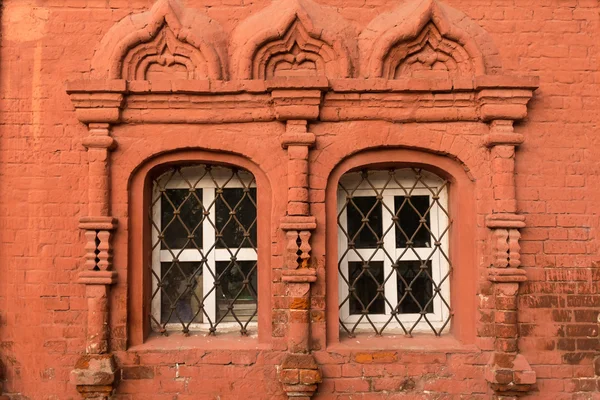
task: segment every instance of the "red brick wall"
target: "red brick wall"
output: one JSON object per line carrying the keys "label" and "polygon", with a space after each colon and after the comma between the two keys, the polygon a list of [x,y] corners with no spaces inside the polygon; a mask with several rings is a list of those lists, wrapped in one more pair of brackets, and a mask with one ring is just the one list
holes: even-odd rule
{"label": "red brick wall", "polygon": [[[128,14],[148,9],[154,1],[84,0],[5,0],[2,9],[0,68],[0,352],[4,392],[16,399],[66,399],[79,397],[68,375],[84,350],[87,305],[84,286],[75,282],[82,263],[84,239],[77,220],[87,212],[87,155],[81,141],[88,129],[78,121],[64,86],[67,80],[87,78],[95,48],[109,28]],[[527,227],[522,231],[521,256],[529,281],[521,286],[519,301],[520,348],[537,375],[537,390],[528,399],[598,399],[600,369],[598,327],[600,300],[598,233],[600,206],[600,172],[598,128],[600,121],[600,72],[599,66],[600,6],[597,0],[539,0],[534,2],[485,0],[446,0],[448,4],[466,13],[490,34],[499,50],[505,74],[540,76],[540,86],[529,105],[528,118],[514,128],[526,138],[515,156],[518,211],[526,216]],[[403,338],[383,350],[367,345],[325,347],[323,285],[313,295],[315,356],[325,375],[317,399],[421,398],[425,399],[488,398],[491,394],[484,376],[489,347],[484,314],[477,314],[479,337],[473,345],[457,345],[445,339],[420,341]],[[285,316],[274,313],[273,331],[275,350],[236,345],[224,341],[178,348],[168,339],[155,345],[126,350],[127,326],[126,272],[112,294],[111,339],[122,373],[116,399],[280,398],[284,396],[275,371],[284,354]],[[112,211],[122,225],[115,244],[115,269],[127,271],[127,180],[132,170],[148,156],[169,148],[188,146],[201,134],[211,133],[204,148],[220,151],[225,143],[244,148],[273,182],[285,181],[284,154],[278,140],[257,145],[266,134],[281,135],[284,125],[276,123],[181,127],[166,137],[164,125],[117,127],[114,132],[120,147],[114,154]],[[428,133],[473,142],[483,125],[467,123],[397,125],[385,122],[316,123],[312,128],[319,144],[311,157],[319,162],[311,179],[313,214],[324,221],[324,191],[328,174],[341,158],[353,152],[351,145],[366,140],[382,145],[418,146]],[[243,19],[268,5],[268,1],[186,0],[186,7],[202,9],[230,34]],[[320,0],[336,7],[360,31],[379,13],[396,7],[397,1]],[[483,218],[490,206],[490,172],[473,157],[468,165],[477,181],[479,256],[485,252]],[[271,264],[282,263],[283,243],[275,226],[271,231],[276,243]],[[285,202],[275,200],[270,214],[275,222],[284,212]],[[323,263],[324,238],[315,233],[317,261]],[[284,197],[285,188],[273,186],[271,191]],[[486,286],[480,286],[482,305],[485,301]],[[279,286],[276,282],[271,291],[277,296]],[[346,134],[343,144],[333,139]],[[457,149],[439,148],[457,154]]]}

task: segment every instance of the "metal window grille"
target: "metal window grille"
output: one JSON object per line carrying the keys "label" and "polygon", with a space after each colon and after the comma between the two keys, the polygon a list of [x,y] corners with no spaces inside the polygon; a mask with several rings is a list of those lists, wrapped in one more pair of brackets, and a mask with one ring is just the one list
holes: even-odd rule
{"label": "metal window grille", "polygon": [[366,170],[347,173],[340,179],[338,191],[339,308],[341,330],[351,337],[360,332],[370,332],[380,335],[384,333],[399,333],[411,336],[414,332],[430,331],[439,336],[448,325],[452,314],[450,304],[450,282],[451,264],[448,255],[448,237],[451,222],[447,207],[447,190],[448,182],[425,170],[404,168],[385,170]]}
{"label": "metal window grille", "polygon": [[205,331],[212,335],[218,332],[239,330],[242,335],[247,335],[256,326],[257,306],[257,264],[256,229],[257,221],[256,188],[254,178],[249,172],[220,166],[201,165],[173,168],[154,179],[150,216],[152,231],[152,263],[150,267],[152,284],[150,321],[154,330],[165,334],[169,331],[180,330],[186,335],[191,331]]}

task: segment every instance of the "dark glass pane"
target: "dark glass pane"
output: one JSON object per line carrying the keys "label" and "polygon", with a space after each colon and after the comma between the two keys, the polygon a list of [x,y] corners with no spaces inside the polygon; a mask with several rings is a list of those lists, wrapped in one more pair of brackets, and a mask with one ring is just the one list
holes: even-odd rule
{"label": "dark glass pane", "polygon": [[[385,301],[383,297],[384,293],[380,292],[378,297],[378,287],[382,285],[384,280],[383,262],[371,262],[365,265],[361,262],[348,262],[349,272],[350,289],[354,288],[355,296],[350,293],[349,306],[351,315],[362,314],[363,310],[363,305],[369,314],[384,314],[385,305]],[[364,274],[360,274],[364,269]],[[373,304],[369,305],[373,300]],[[356,299],[357,296],[360,300]]]}
{"label": "dark glass pane", "polygon": [[[161,196],[161,228],[165,239],[161,243],[161,248],[181,249],[182,248],[202,248],[202,228],[201,223],[203,215],[203,209],[199,199],[202,200],[202,189],[196,189],[194,193],[187,189],[167,189]],[[179,219],[174,213],[179,210]],[[193,239],[188,239],[188,235],[193,235]]]}
{"label": "dark glass pane", "polygon": [[[382,205],[377,200],[375,196],[367,197],[353,197],[347,206],[347,225],[349,237],[348,240],[352,240],[359,231],[358,235],[354,240],[355,248],[377,248],[377,241],[381,239],[383,230],[382,225]],[[360,213],[369,219],[363,222],[363,217]],[[374,207],[373,211],[369,215],[369,211]]]}
{"label": "dark glass pane", "polygon": [[247,189],[241,188],[224,188],[222,194],[216,194],[216,219],[217,235],[222,234],[222,240],[216,237],[216,248],[256,247],[256,225],[255,221],[257,214],[255,203],[256,203],[256,188]]}
{"label": "dark glass pane", "polygon": [[[394,208],[395,212],[398,217],[398,223],[402,230],[396,224],[396,248],[407,248],[407,240],[412,239],[412,247],[431,247],[431,235],[425,226],[430,227],[430,214],[425,215],[429,207],[429,196],[412,196],[408,197],[402,196],[394,196]],[[420,221],[419,213],[422,216],[424,216],[425,221],[423,225]],[[415,212],[415,207],[420,213]]]}
{"label": "dark glass pane", "polygon": [[[202,270],[200,262],[180,262],[176,263],[164,262],[161,265],[161,283],[162,287],[161,296],[161,324],[169,323],[178,323],[181,321],[185,323],[194,322],[202,322],[203,313],[200,309],[200,304],[203,300]],[[193,317],[198,314],[196,318]]]}
{"label": "dark glass pane", "polygon": [[[431,261],[427,261],[424,265],[425,267],[421,274],[417,277],[422,265],[420,261],[401,261],[399,264],[399,274],[397,274],[398,288],[398,312],[402,314],[420,313],[422,309],[428,313],[433,313],[433,301],[425,307],[427,303],[433,296],[433,285],[429,277],[432,273]],[[411,292],[415,299],[412,298],[407,290],[410,285],[410,292]],[[404,282],[400,277],[401,275],[404,279]]]}
{"label": "dark glass pane", "polygon": [[[252,317],[256,310],[257,304],[257,269],[255,261],[238,261],[234,262],[226,261],[216,263],[217,275],[218,275],[220,284],[217,289],[217,320],[224,316],[223,322],[230,322],[235,321],[233,314],[243,323],[247,321]],[[230,305],[233,305],[232,312],[228,312]]]}

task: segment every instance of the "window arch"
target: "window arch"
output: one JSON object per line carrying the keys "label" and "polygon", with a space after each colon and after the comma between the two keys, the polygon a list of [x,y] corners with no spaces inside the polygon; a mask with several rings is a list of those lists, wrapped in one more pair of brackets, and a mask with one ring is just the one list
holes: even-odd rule
{"label": "window arch", "polygon": [[256,187],[253,175],[248,171],[210,164],[194,164],[186,166],[174,166],[153,179],[152,198],[149,212],[152,230],[152,253],[150,269],[152,284],[150,323],[155,331],[180,330],[187,334],[191,329],[213,333],[238,329],[243,335],[256,326],[258,292],[257,287],[257,214]]}
{"label": "window arch", "polygon": [[369,331],[379,334],[391,332],[409,334],[420,331],[431,331],[437,335],[442,333],[450,321],[450,283],[451,264],[448,254],[449,247],[448,234],[451,222],[448,211],[448,182],[434,174],[419,168],[390,168],[386,169],[364,169],[345,173],[340,179],[338,185],[338,258],[340,327],[352,337],[356,332]]}
{"label": "window arch", "polygon": [[[326,206],[326,263],[327,267],[326,284],[326,308],[338,311],[327,314],[327,342],[332,345],[352,336],[360,335],[362,343],[371,343],[376,346],[397,346],[395,341],[379,341],[376,336],[387,335],[412,335],[424,339],[442,334],[445,343],[454,343],[454,339],[465,344],[473,344],[476,338],[477,285],[478,279],[476,235],[478,225],[475,188],[475,179],[459,160],[425,151],[398,147],[364,149],[342,159],[332,170],[328,178],[325,200]],[[430,238],[430,246],[414,247],[417,253],[430,251],[445,260],[447,270],[451,272],[442,283],[443,274],[438,274],[440,291],[447,303],[442,302],[442,318],[433,318],[435,313],[426,313],[433,328],[422,317],[419,322],[413,313],[396,311],[403,327],[398,322],[395,317],[388,323],[393,307],[384,302],[384,314],[372,319],[373,325],[364,317],[354,329],[359,317],[344,319],[351,314],[342,309],[346,296],[342,296],[340,269],[343,253],[348,242],[346,234],[340,232],[346,193],[340,186],[345,184],[345,190],[354,189],[365,173],[381,181],[373,186],[379,191],[391,189],[397,192],[390,197],[407,197],[400,194],[405,190],[409,192],[417,180],[423,193],[413,192],[415,196],[427,193],[434,197],[425,184],[435,191],[439,191],[439,204],[430,201],[429,206],[438,207],[437,218],[447,219],[447,227],[441,228],[443,223],[438,223],[439,250],[435,245],[435,239]],[[397,229],[394,224],[393,235],[383,237],[388,244],[389,253],[399,259],[403,252],[410,254],[418,261],[418,257],[412,249],[406,249],[407,238],[400,232],[401,239],[396,244]],[[388,215],[389,225],[383,229],[392,227],[392,219],[405,199],[392,199],[388,197],[389,211],[382,207]],[[365,191],[360,195],[366,196],[370,189],[373,198],[378,196],[367,182],[363,182],[359,188]],[[404,282],[396,277],[395,288],[390,288],[392,282],[388,281],[388,290],[401,288]],[[391,183],[385,186],[391,170],[404,189],[392,178]],[[394,257],[385,255],[388,264],[387,271],[391,271]],[[364,247],[361,252],[373,256],[375,248]],[[358,226],[362,226],[362,218],[355,207],[354,212],[361,220]],[[407,229],[404,233],[415,233],[416,229]],[[417,233],[413,240],[422,240]],[[376,254],[381,260],[370,259],[382,262],[384,258]],[[389,314],[386,319],[382,320],[388,310]],[[438,253],[443,247],[444,255]],[[414,205],[417,210],[423,205]],[[362,265],[362,260],[355,254]]]}
{"label": "window arch", "polygon": [[[267,343],[272,331],[270,304],[272,274],[271,269],[270,238],[272,191],[268,177],[254,162],[241,155],[196,149],[180,149],[158,154],[141,161],[131,173],[128,185],[128,279],[128,346],[138,346],[148,342],[168,344],[159,336],[190,335],[203,343],[202,337],[209,335],[244,335],[250,337],[243,343]],[[257,212],[254,219],[239,221],[251,235],[243,242],[226,242],[204,249],[205,224],[195,240],[202,241],[201,253],[193,244],[173,243],[178,240],[187,240],[187,232],[180,222],[176,229],[170,227],[167,234],[173,229],[180,232],[167,242],[171,249],[184,250],[178,263],[187,261],[198,264],[214,262],[213,274],[217,272],[218,262],[231,262],[232,253],[238,265],[231,265],[228,269],[249,276],[247,284],[242,279],[223,281],[229,285],[229,293],[219,293],[223,290],[213,288],[215,280],[204,283],[204,273],[199,280],[199,270],[192,282],[193,291],[202,280],[202,298],[206,300],[204,307],[222,306],[220,311],[196,313],[200,304],[196,299],[191,306],[191,294],[187,295],[188,303],[179,306],[186,308],[182,324],[174,312],[168,320],[160,314],[161,303],[155,295],[162,262],[173,261],[159,258],[169,255],[166,246],[158,242],[162,216],[156,208],[156,202],[164,202],[168,204],[169,215],[165,215],[166,223],[172,218],[174,208],[159,196],[160,188],[186,190],[195,187],[195,197],[181,208],[179,212],[191,212],[191,208],[214,211],[213,215],[206,219],[216,241],[229,217],[230,211],[243,212],[250,207]],[[233,300],[231,294],[236,282],[252,291],[256,299],[247,293],[242,292],[227,315],[224,311],[230,305],[218,300]],[[225,189],[236,189],[246,194],[245,201],[235,203]],[[216,221],[217,206],[227,209],[227,220]],[[216,194],[214,204],[202,198],[206,190]],[[231,209],[224,204],[217,204],[217,198],[222,194]],[[256,266],[252,272],[244,263],[251,260]],[[237,235],[243,237],[243,228],[231,220],[238,228]],[[177,269],[174,276],[182,277],[182,272]],[[183,204],[181,195],[175,209]],[[192,315],[203,316],[192,321]],[[214,291],[213,304],[209,298]],[[253,204],[247,204],[251,195]],[[231,311],[236,312],[237,320],[233,316]],[[248,300],[245,305],[238,300]],[[193,220],[187,225],[196,225]],[[227,229],[222,234],[231,234]],[[215,193],[222,188],[223,193]],[[208,276],[213,276],[207,268]],[[197,258],[190,259],[190,254]]]}

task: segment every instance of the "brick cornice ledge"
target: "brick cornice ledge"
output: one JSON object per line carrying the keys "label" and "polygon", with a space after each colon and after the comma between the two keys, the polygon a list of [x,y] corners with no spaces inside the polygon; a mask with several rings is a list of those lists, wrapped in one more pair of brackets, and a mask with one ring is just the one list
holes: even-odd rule
{"label": "brick cornice ledge", "polygon": [[[349,121],[354,120],[386,120],[396,122],[479,121],[509,120],[514,121],[526,118],[528,103],[538,85],[538,78],[493,75],[448,79],[426,79],[406,78],[394,80],[353,78],[329,79],[322,77],[292,77],[263,80],[212,81],[204,80],[139,81],[111,80],[88,80],[68,82],[67,89],[80,121],[86,123],[115,123],[126,122],[165,123],[210,123],[287,120]],[[496,138],[511,142],[520,141],[519,137]],[[144,112],[151,105],[153,113]]]}

